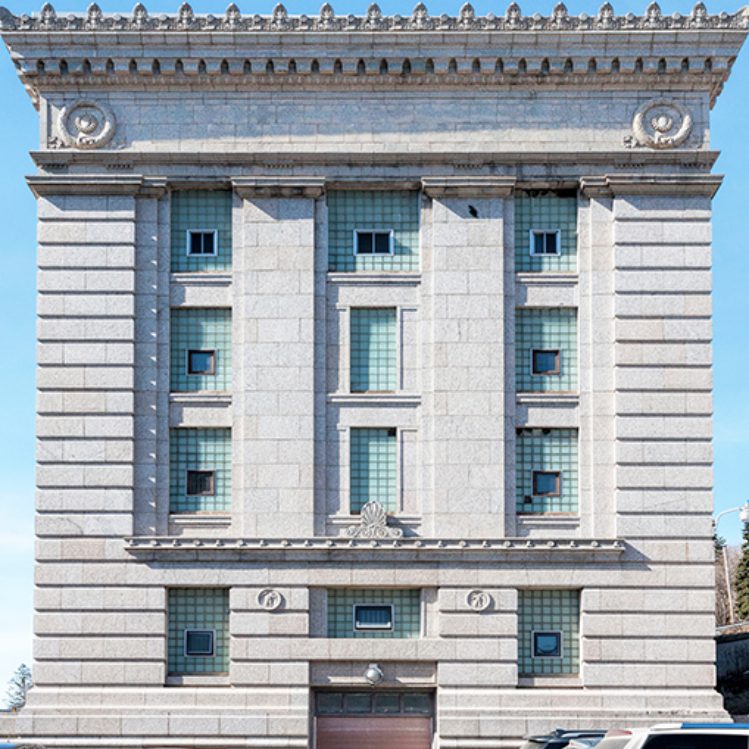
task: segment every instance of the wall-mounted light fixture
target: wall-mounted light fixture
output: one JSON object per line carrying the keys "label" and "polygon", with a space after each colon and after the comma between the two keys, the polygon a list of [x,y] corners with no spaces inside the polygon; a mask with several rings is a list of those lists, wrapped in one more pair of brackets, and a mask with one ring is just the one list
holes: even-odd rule
{"label": "wall-mounted light fixture", "polygon": [[369,664],[364,673],[364,678],[369,684],[373,686],[379,683],[383,679],[384,675],[380,667],[374,663]]}

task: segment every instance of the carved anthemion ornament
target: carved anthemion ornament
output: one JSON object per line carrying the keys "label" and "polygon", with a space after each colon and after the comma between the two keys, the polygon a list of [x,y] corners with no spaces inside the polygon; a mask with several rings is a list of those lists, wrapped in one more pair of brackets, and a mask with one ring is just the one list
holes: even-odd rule
{"label": "carved anthemion ornament", "polygon": [[112,138],[115,132],[116,124],[114,113],[107,105],[89,100],[78,100],[71,105],[63,107],[60,111],[57,118],[57,139],[65,146],[81,149],[95,149],[105,146]]}
{"label": "carved anthemion ornament", "polygon": [[635,114],[632,126],[635,141],[638,145],[656,149],[665,149],[674,148],[684,143],[690,135],[693,125],[693,118],[687,109],[676,101],[661,98],[652,100],[642,105]]}
{"label": "carved anthemion ornament", "polygon": [[0,30],[14,29],[51,31],[106,30],[141,30],[145,28],[173,32],[189,30],[317,31],[430,30],[435,28],[448,31],[499,30],[537,30],[556,31],[596,29],[629,31],[633,30],[690,29],[745,29],[749,24],[749,13],[745,8],[734,14],[708,14],[703,1],[699,0],[688,17],[678,14],[664,15],[657,2],[652,2],[641,17],[631,13],[617,17],[610,2],[604,2],[596,18],[583,13],[572,17],[563,3],[558,2],[550,16],[534,15],[524,17],[518,4],[512,1],[503,16],[478,16],[469,2],[461,8],[457,17],[445,14],[432,18],[423,2],[418,3],[410,16],[384,16],[377,5],[371,5],[364,16],[337,17],[332,6],[326,2],[317,18],[289,15],[285,7],[279,3],[270,15],[243,16],[236,4],[232,2],[221,17],[210,14],[195,14],[188,3],[182,3],[176,15],[161,15],[151,18],[140,1],[129,19],[116,14],[103,14],[95,3],[85,17],[72,15],[58,16],[50,3],[46,3],[36,16],[16,16],[4,9],[0,9]]}
{"label": "carved anthemion ornament", "polygon": [[347,528],[347,536],[372,539],[399,538],[403,535],[402,529],[387,526],[387,514],[384,508],[379,502],[373,500],[368,502],[362,507],[360,517],[360,524]]}

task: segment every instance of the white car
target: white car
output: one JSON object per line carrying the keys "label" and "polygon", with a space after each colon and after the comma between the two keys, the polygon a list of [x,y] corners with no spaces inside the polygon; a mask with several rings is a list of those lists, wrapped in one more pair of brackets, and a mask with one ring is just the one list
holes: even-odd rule
{"label": "white car", "polygon": [[649,729],[618,730],[611,731],[596,745],[595,749],[749,749],[749,724],[711,723],[659,724]]}

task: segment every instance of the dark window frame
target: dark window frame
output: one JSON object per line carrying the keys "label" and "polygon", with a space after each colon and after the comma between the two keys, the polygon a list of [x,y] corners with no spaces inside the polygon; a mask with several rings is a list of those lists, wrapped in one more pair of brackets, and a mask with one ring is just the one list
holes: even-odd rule
{"label": "dark window frame", "polygon": [[[531,493],[533,497],[557,497],[561,496],[562,490],[562,472],[557,470],[533,469],[531,471]],[[555,490],[552,492],[540,492],[537,488],[537,474],[551,475],[555,475]]]}
{"label": "dark window frame", "polygon": [[[185,492],[186,496],[215,496],[216,492],[216,471],[211,469],[187,469],[185,472]],[[209,490],[196,492],[191,490],[191,475],[200,475],[201,477],[210,476],[210,486]]]}
{"label": "dark window frame", "polygon": [[[395,632],[395,604],[354,603],[352,606],[352,628],[354,632],[368,632],[372,631],[379,632]],[[390,620],[388,626],[374,625],[361,625],[358,623],[357,608],[371,608],[384,609],[386,608],[390,610]]]}
{"label": "dark window frame", "polygon": [[[353,228],[353,241],[354,255],[368,257],[385,257],[394,255],[394,229]],[[377,235],[381,236],[386,235],[388,242],[388,248],[387,252],[377,252]],[[359,249],[360,244],[359,239],[360,235],[369,235],[371,243],[371,250],[367,252]]]}
{"label": "dark window frame", "polygon": [[[535,629],[531,631],[531,658],[549,658],[560,659],[564,657],[564,652],[563,631],[549,629],[537,630]],[[537,637],[543,635],[553,635],[558,638],[558,654],[550,655],[539,654],[537,650]]]}
{"label": "dark window frame", "polygon": [[[214,657],[216,653],[216,629],[196,628],[191,627],[184,629],[183,640],[183,657]],[[188,638],[191,633],[210,634],[210,652],[189,652],[188,647]]]}
{"label": "dark window frame", "polygon": [[[530,367],[532,376],[557,376],[561,374],[562,353],[561,349],[541,348],[532,347],[530,350]],[[555,358],[555,369],[549,370],[537,371],[536,366],[536,356],[539,354],[554,354]]]}
{"label": "dark window frame", "polygon": [[[186,255],[190,257],[214,257],[218,255],[219,247],[218,242],[219,238],[217,229],[186,229]],[[192,252],[194,235],[204,236],[207,235],[212,235],[213,252]],[[204,244],[201,238],[201,248]]]}
{"label": "dark window frame", "polygon": [[[529,254],[533,257],[557,257],[561,255],[561,229],[557,228],[536,228],[529,229]],[[547,237],[554,236],[554,240],[555,252],[536,252],[536,237],[544,236],[544,251],[547,246]]]}
{"label": "dark window frame", "polygon": [[[216,374],[217,364],[217,349],[187,349],[186,354],[186,374],[190,376],[208,376]],[[194,370],[192,364],[192,357],[196,354],[209,354],[211,358],[211,368],[208,370]]]}

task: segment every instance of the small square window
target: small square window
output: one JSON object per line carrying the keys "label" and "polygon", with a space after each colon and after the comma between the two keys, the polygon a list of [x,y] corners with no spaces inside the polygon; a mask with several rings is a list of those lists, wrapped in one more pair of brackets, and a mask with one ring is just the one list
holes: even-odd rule
{"label": "small square window", "polygon": [[557,349],[531,349],[531,375],[559,375],[561,372],[561,352]]}
{"label": "small square window", "polygon": [[354,631],[366,630],[385,631],[392,631],[394,627],[393,605],[386,605],[354,604]]}
{"label": "small square window", "polygon": [[218,232],[215,230],[187,230],[187,255],[192,256],[214,256],[217,254],[218,240]]}
{"label": "small square window", "polygon": [[202,470],[188,470],[186,474],[186,494],[189,496],[211,496],[215,495],[215,472]]}
{"label": "small square window", "polygon": [[355,230],[355,255],[390,255],[393,251],[392,241],[393,237],[392,231]]}
{"label": "small square window", "polygon": [[214,655],[215,630],[186,629],[184,632],[184,655],[187,656],[209,657]]}
{"label": "small square window", "polygon": [[560,254],[561,246],[561,234],[560,230],[531,229],[529,233],[530,241],[530,254],[533,256],[556,256]]}
{"label": "small square window", "polygon": [[561,495],[561,473],[558,471],[532,471],[532,488],[533,496],[538,497],[549,497]]}
{"label": "small square window", "polygon": [[534,631],[531,633],[532,641],[532,657],[537,658],[562,658],[562,631]]}
{"label": "small square window", "polygon": [[215,368],[216,362],[216,354],[215,350],[188,350],[187,355],[187,375],[214,375],[216,370]]}

